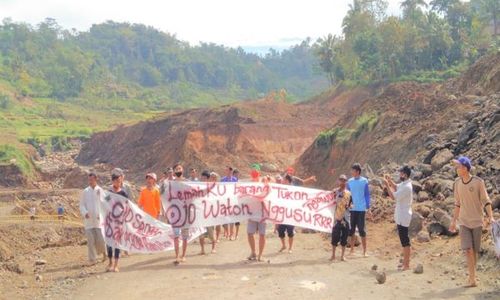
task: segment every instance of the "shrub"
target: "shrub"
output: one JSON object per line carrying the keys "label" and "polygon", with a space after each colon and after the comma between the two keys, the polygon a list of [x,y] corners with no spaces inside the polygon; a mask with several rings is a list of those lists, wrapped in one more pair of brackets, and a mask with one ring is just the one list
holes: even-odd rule
{"label": "shrub", "polygon": [[359,117],[356,120],[356,128],[354,129],[353,136],[354,138],[358,138],[363,132],[371,132],[378,122],[378,116],[377,114],[372,112],[373,113],[364,113]]}
{"label": "shrub", "polygon": [[334,128],[330,129],[320,132],[315,141],[316,148],[317,147],[329,147],[336,143],[342,144],[346,142],[350,139],[352,132],[352,130],[336,127]]}
{"label": "shrub", "polygon": [[0,164],[11,164],[13,160],[13,162],[21,171],[24,175],[29,176],[33,174],[34,167],[27,155],[20,149],[11,145],[4,144],[0,146]]}

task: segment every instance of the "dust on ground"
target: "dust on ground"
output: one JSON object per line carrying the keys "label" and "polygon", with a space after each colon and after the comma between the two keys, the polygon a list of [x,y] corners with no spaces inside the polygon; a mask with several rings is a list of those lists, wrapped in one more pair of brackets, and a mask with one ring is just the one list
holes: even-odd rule
{"label": "dust on ground", "polygon": [[[244,225],[238,241],[222,241],[219,245],[217,254],[198,256],[200,248],[196,242],[188,246],[188,262],[179,266],[173,266],[173,252],[150,255],[133,255],[120,259],[120,273],[104,273],[105,263],[86,268],[86,246],[74,246],[40,249],[25,257],[23,265],[33,265],[36,259],[42,259],[47,262],[39,273],[41,280],[37,280],[29,268],[16,280],[2,278],[2,292],[0,298],[9,299],[45,298],[50,299],[137,299],[149,297],[164,298],[175,295],[184,299],[232,299],[236,296],[248,299],[300,299],[312,297],[319,299],[345,298],[350,299],[394,299],[402,297],[408,299],[434,299],[443,298],[466,299],[498,299],[500,283],[498,263],[480,259],[478,273],[480,286],[471,290],[462,287],[465,283],[465,262],[459,251],[458,238],[436,237],[429,244],[413,241],[412,267],[421,262],[424,267],[424,274],[415,274],[411,271],[403,272],[397,271],[401,248],[393,224],[373,224],[369,223],[368,246],[370,257],[362,258],[359,254],[360,249],[356,249],[357,255],[345,262],[330,262],[330,246],[324,234],[316,233],[308,234],[297,232],[293,254],[277,253],[280,246],[278,237],[269,227],[264,262],[249,262],[244,259],[249,254]],[[378,265],[378,271],[385,271],[387,278],[386,284],[377,284],[372,265]]]}

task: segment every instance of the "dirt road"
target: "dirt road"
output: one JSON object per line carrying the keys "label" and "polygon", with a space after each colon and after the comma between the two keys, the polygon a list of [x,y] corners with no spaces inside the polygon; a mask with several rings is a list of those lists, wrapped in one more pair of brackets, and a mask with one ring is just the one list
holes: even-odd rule
{"label": "dirt road", "polygon": [[[466,289],[461,286],[465,281],[462,258],[454,253],[439,253],[440,247],[450,241],[438,241],[434,244],[414,245],[416,254],[412,263],[423,262],[425,270],[424,274],[418,275],[410,271],[398,273],[396,266],[398,262],[399,248],[396,234],[391,240],[383,237],[392,230],[391,224],[379,228],[380,233],[372,239],[371,256],[367,258],[356,256],[345,262],[330,263],[328,259],[330,255],[328,244],[322,239],[320,234],[297,234],[294,253],[277,253],[279,246],[279,239],[270,232],[266,249],[265,262],[248,262],[243,259],[249,254],[245,235],[241,235],[238,241],[222,241],[219,246],[218,253],[205,256],[198,256],[199,244],[190,244],[188,250],[188,262],[179,266],[173,266],[173,253],[153,255],[134,255],[121,260],[121,273],[104,273],[100,271],[57,298],[88,299],[139,299],[154,298],[165,299],[171,297],[182,299],[233,299],[237,297],[244,299],[303,299],[307,298],[324,299],[439,299],[447,298],[460,299],[499,299],[500,295],[494,274],[480,274],[481,286],[475,289]],[[386,284],[377,284],[374,274],[370,269],[373,264],[377,264],[379,270],[386,269],[387,279]],[[435,256],[452,255],[455,259],[434,259]],[[104,264],[97,267],[104,269]]]}

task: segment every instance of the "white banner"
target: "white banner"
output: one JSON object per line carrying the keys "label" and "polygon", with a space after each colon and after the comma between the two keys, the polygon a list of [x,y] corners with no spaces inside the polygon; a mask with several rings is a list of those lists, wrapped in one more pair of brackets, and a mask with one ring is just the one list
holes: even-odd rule
{"label": "white banner", "polygon": [[[127,251],[131,253],[151,253],[167,251],[174,249],[174,230],[172,226],[164,223],[152,217],[143,211],[132,202],[120,195],[112,193],[106,192],[105,200],[102,203],[102,213],[101,220],[103,220],[103,234],[107,245]],[[189,242],[205,232],[204,227],[190,227]]]}
{"label": "white banner", "polygon": [[196,226],[203,227],[244,221],[250,219],[256,221],[269,221],[280,224],[292,225],[324,232],[331,232],[334,218],[335,201],[333,192],[288,185],[245,182],[214,183],[164,181],[161,187],[161,199],[165,214],[170,223],[175,227],[189,227]]}
{"label": "white banner", "polygon": [[500,258],[500,220],[496,221],[497,222],[492,223],[492,232],[491,230],[494,246],[495,244],[495,250],[497,258]]}

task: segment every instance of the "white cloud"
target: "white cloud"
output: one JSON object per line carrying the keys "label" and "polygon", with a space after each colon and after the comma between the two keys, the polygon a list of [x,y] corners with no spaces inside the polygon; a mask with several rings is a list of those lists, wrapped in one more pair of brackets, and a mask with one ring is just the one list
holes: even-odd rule
{"label": "white cloud", "polygon": [[[0,19],[10,17],[15,21],[22,21],[34,24],[40,23],[47,17],[53,18],[65,28],[75,28],[79,30],[87,30],[93,24],[111,20],[121,22],[141,23],[175,34],[181,39],[195,44],[200,41],[213,42],[230,46],[249,46],[290,45],[307,37],[316,38],[331,33],[340,34],[342,19],[352,1],[348,0],[244,0],[179,0],[175,1],[147,0],[136,1],[128,0],[43,0],[0,0]],[[391,0],[389,10],[392,14],[397,13],[400,0]]]}

